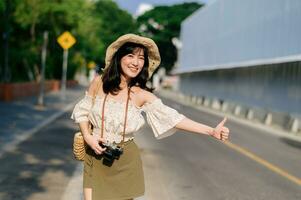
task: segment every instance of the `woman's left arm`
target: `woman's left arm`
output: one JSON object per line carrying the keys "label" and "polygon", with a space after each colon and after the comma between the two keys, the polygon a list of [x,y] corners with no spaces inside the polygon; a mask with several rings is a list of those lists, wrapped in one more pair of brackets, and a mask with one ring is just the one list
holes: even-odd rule
{"label": "woman's left arm", "polygon": [[[224,141],[228,140],[229,136],[229,129],[223,125],[226,123],[226,118],[225,118],[214,128],[192,120],[186,117],[185,118],[180,121],[180,122],[176,124],[175,128],[195,133],[209,135],[217,139]],[[140,90],[143,92],[139,93],[142,95],[140,97],[142,98],[144,102],[149,102],[147,103],[154,102],[154,100],[158,98],[153,94],[144,90]]]}
{"label": "woman's left arm", "polygon": [[176,128],[179,129],[195,133],[208,135],[212,136],[217,139],[224,141],[228,140],[229,136],[229,129],[226,127],[224,125],[227,119],[225,118],[214,128],[192,120],[186,117],[182,120],[176,125]]}

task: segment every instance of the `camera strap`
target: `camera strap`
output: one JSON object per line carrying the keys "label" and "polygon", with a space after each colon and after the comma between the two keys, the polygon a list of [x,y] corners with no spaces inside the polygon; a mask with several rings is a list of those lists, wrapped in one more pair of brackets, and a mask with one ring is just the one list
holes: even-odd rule
{"label": "camera strap", "polygon": [[[90,113],[95,103],[95,99],[97,95],[99,89],[101,85],[101,81],[98,81],[97,85],[96,86],[96,90],[94,92],[92,100],[92,105],[90,109]],[[91,122],[89,120],[89,124],[88,127],[89,125],[90,134],[92,134],[92,131],[94,127],[93,126]]]}
{"label": "camera strap", "polygon": [[[130,97],[130,92],[131,88],[130,87],[128,88],[127,97],[125,110],[124,125],[123,133],[122,137],[123,137],[121,144],[122,149],[124,146],[125,135],[126,127],[127,120],[128,106],[129,101]],[[104,114],[105,104],[108,94],[106,94],[103,101],[102,110],[102,119],[101,134],[101,138],[103,138],[104,126]]]}

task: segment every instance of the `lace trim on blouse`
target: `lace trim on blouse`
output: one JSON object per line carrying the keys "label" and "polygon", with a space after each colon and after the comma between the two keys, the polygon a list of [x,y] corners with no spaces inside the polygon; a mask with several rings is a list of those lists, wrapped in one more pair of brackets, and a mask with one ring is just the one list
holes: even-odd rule
{"label": "lace trim on blouse", "polygon": [[[129,101],[128,118],[126,130],[126,141],[134,138],[133,133],[139,130],[145,123],[142,112],[145,112],[148,124],[149,124],[156,138],[159,139],[169,136],[176,132],[176,124],[186,117],[179,113],[174,109],[163,104],[161,99],[155,99],[153,102],[145,104],[141,107],[136,106],[133,102]],[[125,106],[125,102],[119,101],[112,98],[107,98],[105,109],[104,130],[104,136],[108,141],[117,143],[121,142],[122,138]],[[72,113],[71,118],[77,123],[86,121],[90,121],[95,128],[94,134],[100,134],[98,130],[101,128],[101,118],[103,98],[104,97],[96,96],[93,108],[92,107],[93,98],[86,93],[85,97],[76,104]]]}
{"label": "lace trim on blouse", "polygon": [[159,98],[150,103],[146,103],[142,108],[146,114],[148,123],[152,129],[154,134],[157,139],[161,139],[165,137],[169,136],[175,133],[177,129],[175,127],[179,122],[185,118],[185,116],[181,114],[176,110],[170,107],[163,104],[161,100]]}

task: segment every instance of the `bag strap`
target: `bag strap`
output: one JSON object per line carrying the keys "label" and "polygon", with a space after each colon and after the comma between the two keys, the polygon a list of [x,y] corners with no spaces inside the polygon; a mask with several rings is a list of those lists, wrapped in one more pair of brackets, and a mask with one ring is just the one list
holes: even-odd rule
{"label": "bag strap", "polygon": [[[122,148],[124,145],[125,137],[126,125],[127,121],[128,107],[130,96],[130,92],[131,88],[129,86],[128,91],[126,105],[125,110],[124,125],[123,134],[123,138],[121,144]],[[104,124],[104,114],[105,104],[108,94],[106,94],[103,101],[102,110],[102,121],[101,134],[101,138],[103,138]]]}

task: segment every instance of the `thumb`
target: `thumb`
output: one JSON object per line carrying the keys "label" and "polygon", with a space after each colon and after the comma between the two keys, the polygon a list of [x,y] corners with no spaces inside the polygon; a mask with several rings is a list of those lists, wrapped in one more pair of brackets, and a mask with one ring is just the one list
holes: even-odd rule
{"label": "thumb", "polygon": [[227,118],[228,117],[224,117],[224,119],[217,125],[220,127],[224,126],[225,122],[226,124]]}
{"label": "thumb", "polygon": [[218,132],[221,130],[227,120],[227,119],[225,116],[224,119],[216,126],[215,130]]}

